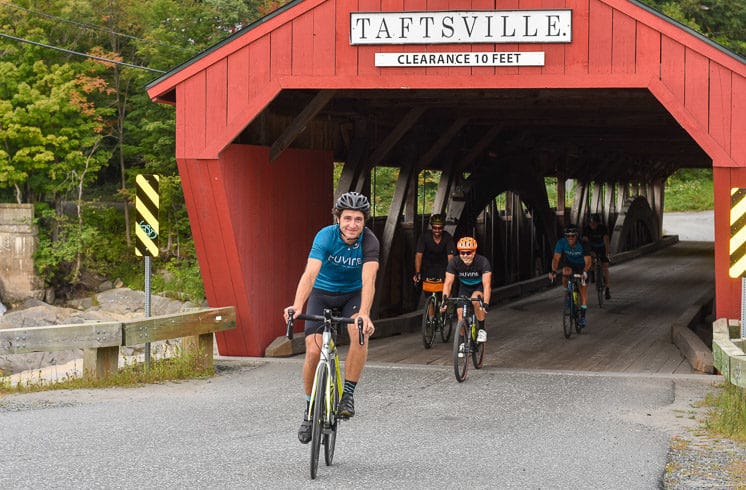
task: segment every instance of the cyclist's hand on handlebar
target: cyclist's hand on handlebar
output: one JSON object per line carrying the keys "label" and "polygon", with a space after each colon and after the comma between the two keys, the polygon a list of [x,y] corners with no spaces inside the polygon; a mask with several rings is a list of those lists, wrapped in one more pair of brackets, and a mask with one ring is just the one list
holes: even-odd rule
{"label": "cyclist's hand on handlebar", "polygon": [[367,336],[372,336],[375,331],[375,327],[371,319],[366,315],[358,315],[354,318],[363,318],[363,333]]}
{"label": "cyclist's hand on handlebar", "polygon": [[286,323],[290,320],[290,317],[292,313],[292,315],[296,315],[301,313],[301,308],[297,308],[294,306],[289,306],[284,309],[283,313],[283,317]]}
{"label": "cyclist's hand on handlebar", "polygon": [[554,279],[555,281],[557,275],[557,271],[550,271],[548,274],[548,278],[550,282],[554,282]]}
{"label": "cyclist's hand on handlebar", "polygon": [[415,273],[413,276],[413,281],[415,285],[418,285],[421,281],[421,274],[419,273]]}
{"label": "cyclist's hand on handlebar", "polygon": [[583,271],[582,274],[582,279],[583,283],[587,282],[588,275],[586,271]]}

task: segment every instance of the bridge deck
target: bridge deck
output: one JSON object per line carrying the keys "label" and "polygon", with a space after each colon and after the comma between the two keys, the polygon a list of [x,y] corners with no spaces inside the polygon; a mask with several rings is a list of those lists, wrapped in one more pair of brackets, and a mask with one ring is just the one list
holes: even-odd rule
{"label": "bridge deck", "polygon": [[[579,337],[574,334],[569,340],[563,337],[561,322],[561,289],[555,288],[511,303],[493,307],[487,318],[488,341],[484,365],[488,367],[618,372],[683,373],[695,372],[671,340],[671,324],[693,303],[714,286],[714,251],[712,242],[680,242],[672,246],[647,256],[611,267],[612,298],[599,310],[594,291],[589,290],[588,326]],[[438,337],[430,350],[423,349],[420,333],[416,333],[372,340],[369,351],[369,362],[390,362],[451,365],[451,343],[443,344]]]}

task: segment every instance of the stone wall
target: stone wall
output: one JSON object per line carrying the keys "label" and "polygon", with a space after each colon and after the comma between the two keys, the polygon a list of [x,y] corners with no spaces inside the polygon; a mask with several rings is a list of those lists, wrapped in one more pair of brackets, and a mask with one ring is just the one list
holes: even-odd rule
{"label": "stone wall", "polygon": [[4,304],[10,306],[21,302],[29,298],[42,299],[44,295],[43,283],[35,273],[33,255],[38,247],[38,227],[33,223],[34,213],[33,204],[20,204],[0,203],[0,301]]}

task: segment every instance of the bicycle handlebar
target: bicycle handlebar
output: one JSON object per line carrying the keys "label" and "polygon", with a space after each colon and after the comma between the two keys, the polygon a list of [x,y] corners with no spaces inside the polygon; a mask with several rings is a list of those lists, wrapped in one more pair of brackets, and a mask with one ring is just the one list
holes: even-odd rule
{"label": "bicycle handlebar", "polygon": [[359,344],[364,345],[363,323],[363,319],[359,317],[356,318],[338,317],[332,315],[332,310],[328,309],[324,309],[324,315],[310,315],[304,314],[294,315],[294,310],[289,310],[289,317],[286,328],[286,337],[291,340],[293,339],[293,324],[295,319],[303,320],[318,321],[333,324],[347,324],[356,323],[358,328],[359,338]]}
{"label": "bicycle handlebar", "polygon": [[483,298],[481,296],[474,298],[463,296],[459,296],[457,297],[447,297],[443,298],[443,302],[450,302],[454,303],[465,302],[478,302],[480,305],[480,307],[485,307],[486,303],[483,302]]}

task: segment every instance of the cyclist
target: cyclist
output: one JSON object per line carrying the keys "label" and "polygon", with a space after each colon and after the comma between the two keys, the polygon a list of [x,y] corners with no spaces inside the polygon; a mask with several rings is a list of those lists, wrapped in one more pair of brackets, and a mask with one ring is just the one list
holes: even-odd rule
{"label": "cyclist", "polygon": [[455,247],[453,238],[451,234],[444,230],[445,220],[443,214],[433,214],[430,218],[429,223],[432,230],[424,232],[419,238],[416,247],[413,282],[418,285],[422,279],[443,279],[445,276],[446,266],[455,255]]}
{"label": "cyclist", "polygon": [[[337,309],[343,317],[363,318],[363,330],[366,340],[362,346],[357,342],[351,342],[345,364],[344,388],[339,407],[339,416],[349,418],[355,414],[353,395],[367,359],[368,339],[375,331],[374,325],[369,316],[375,290],[375,282],[379,264],[379,241],[370,229],[365,226],[370,207],[369,201],[364,195],[354,192],[347,192],[338,198],[332,211],[335,219],[335,224],[322,228],[317,234],[313,242],[305,269],[298,284],[293,305],[284,309],[284,318],[287,323],[290,308],[297,314],[301,313],[304,305],[308,301],[306,313],[310,315],[322,315],[325,308]],[[312,423],[306,419],[315,370],[320,356],[322,322],[305,321],[305,361],[303,367],[303,378],[306,400],[306,408],[298,436],[302,443],[307,443],[311,440]],[[347,327],[351,339],[357,338],[357,327],[350,323]]]}
{"label": "cyclist", "polygon": [[602,265],[605,288],[605,299],[611,299],[610,291],[609,256],[609,234],[606,225],[602,223],[599,214],[595,213],[591,215],[588,226],[584,228],[583,241],[588,243],[592,255],[597,256],[602,263]]}
{"label": "cyclist", "polygon": [[587,246],[578,240],[578,230],[576,226],[572,224],[567,226],[564,231],[564,237],[560,238],[555,245],[551,268],[549,275],[549,280],[554,280],[560,267],[562,267],[563,282],[563,286],[567,286],[568,277],[572,274],[582,274],[582,279],[580,287],[581,304],[579,326],[586,327],[587,293],[587,283],[586,285],[587,273],[592,266],[590,253]]}
{"label": "cyclist", "polygon": [[[491,268],[488,259],[481,255],[476,254],[477,242],[474,238],[466,236],[460,239],[456,245],[459,255],[449,262],[446,271],[443,292],[444,299],[450,295],[455,279],[458,278],[459,284],[459,295],[476,299],[481,297],[485,306],[475,309],[478,322],[477,342],[486,342],[487,338],[485,327],[485,321],[487,309],[491,296]],[[447,305],[444,301],[441,311],[446,311]],[[461,318],[461,310],[458,309],[459,321]]]}

